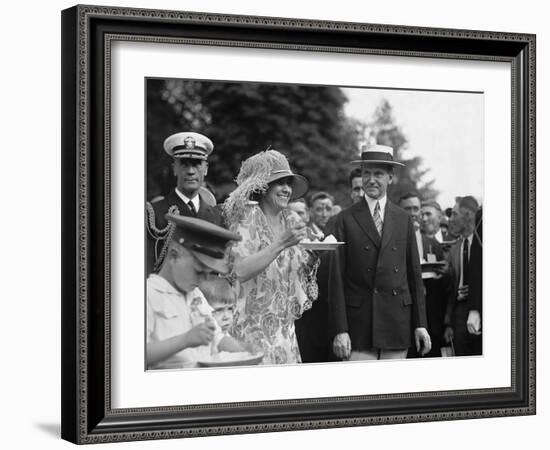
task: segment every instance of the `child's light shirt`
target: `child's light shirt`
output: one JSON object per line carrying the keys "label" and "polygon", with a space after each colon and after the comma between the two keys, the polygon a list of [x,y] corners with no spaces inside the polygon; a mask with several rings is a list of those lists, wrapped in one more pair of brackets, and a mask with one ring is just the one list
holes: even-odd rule
{"label": "child's light shirt", "polygon": [[164,278],[156,274],[151,274],[147,280],[147,343],[162,341],[188,331],[209,319],[215,324],[215,332],[213,341],[209,344],[197,347],[187,348],[156,364],[147,369],[167,369],[187,367],[194,367],[198,361],[210,359],[212,353],[218,351],[218,345],[224,335],[212,314],[213,309],[207,302],[201,291],[197,288],[186,294],[181,293]]}

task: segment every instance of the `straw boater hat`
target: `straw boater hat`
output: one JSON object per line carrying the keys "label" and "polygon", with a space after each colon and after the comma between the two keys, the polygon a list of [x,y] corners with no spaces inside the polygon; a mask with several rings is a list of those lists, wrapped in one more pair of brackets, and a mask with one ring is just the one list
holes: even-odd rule
{"label": "straw boater hat", "polygon": [[393,160],[393,148],[388,146],[382,145],[369,144],[362,147],[361,159],[357,160],[351,161],[351,164],[385,164],[393,166],[404,166],[404,164]]}
{"label": "straw boater hat", "polygon": [[176,159],[180,159],[184,158],[191,159],[196,159],[206,161],[214,148],[212,141],[207,137],[201,134],[193,132],[180,132],[172,135],[165,139],[163,146],[166,153]]}
{"label": "straw boater hat", "polygon": [[245,160],[242,164],[238,175],[236,179],[237,187],[229,196],[223,205],[224,214],[229,224],[237,222],[244,212],[252,194],[257,193],[266,193],[270,183],[280,179],[290,177],[293,179],[292,188],[291,201],[304,196],[308,189],[308,182],[306,178],[300,175],[294,174],[291,170],[287,158],[280,152],[272,149],[261,152],[254,155]]}

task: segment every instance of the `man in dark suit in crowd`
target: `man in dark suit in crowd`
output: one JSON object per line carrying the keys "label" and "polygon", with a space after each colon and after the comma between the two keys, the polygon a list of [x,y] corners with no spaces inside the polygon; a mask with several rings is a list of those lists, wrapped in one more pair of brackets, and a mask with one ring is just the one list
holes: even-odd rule
{"label": "man in dark suit in crowd", "polygon": [[146,259],[146,266],[147,274],[155,272],[159,269],[166,250],[166,243],[172,228],[165,218],[166,213],[199,218],[218,225],[223,225],[222,217],[220,211],[212,206],[199,195],[201,189],[208,170],[208,156],[213,152],[213,144],[211,140],[202,134],[191,132],[181,132],[168,136],[163,145],[165,152],[173,158],[173,172],[177,179],[177,186],[165,196],[146,203],[147,254]]}
{"label": "man in dark suit in crowd", "polygon": [[431,348],[430,338],[426,329],[427,321],[420,265],[412,221],[405,211],[387,200],[387,186],[393,182],[393,167],[404,165],[393,160],[393,149],[386,146],[372,145],[364,148],[360,160],[351,162],[361,165],[364,195],[363,199],[340,213],[335,219],[334,234],[337,240],[347,243],[330,254],[329,282],[330,332],[333,337],[333,350],[337,358],[355,360],[405,358],[413,340],[421,354],[427,354]]}
{"label": "man in dark suit in crowd", "polygon": [[[444,323],[449,283],[449,277],[445,275],[447,266],[440,267],[429,267],[422,275],[425,291],[427,320],[429,324],[427,328],[432,342],[432,349],[425,356],[434,357],[440,357],[443,343]],[[399,205],[408,212],[412,220],[417,240],[417,246],[421,263],[440,262],[445,261],[443,249],[437,240],[426,233],[425,226],[428,226],[428,231],[434,231],[429,226],[432,221],[424,221],[424,208],[420,206],[428,203],[421,203],[418,193],[409,192],[403,195],[400,200]],[[416,357],[420,356],[413,347],[409,352],[409,357]],[[436,202],[430,202],[434,209],[440,208]]]}
{"label": "man in dark suit in crowd", "polygon": [[297,213],[301,220],[306,224],[308,223],[310,219],[309,210],[307,206],[306,202],[304,198],[298,198],[288,203],[288,208],[293,211]]}
{"label": "man in dark suit in crowd", "polygon": [[474,236],[470,250],[469,273],[469,285],[468,306],[467,329],[471,336],[479,336],[478,350],[481,350],[481,328],[482,306],[482,210],[480,207],[476,213]]}
{"label": "man in dark suit in crowd", "polygon": [[461,238],[450,249],[449,262],[449,273],[451,277],[451,289],[448,298],[445,320],[446,329],[444,335],[445,341],[453,343],[456,356],[481,355],[482,351],[481,332],[481,243],[480,233],[476,233],[476,216],[479,208],[474,196],[457,197],[455,205],[452,210],[449,226],[451,232]]}
{"label": "man in dark suit in crowd", "polygon": [[364,195],[361,168],[357,167],[351,171],[349,175],[350,193],[350,197],[352,201],[352,204],[358,203],[363,199]]}
{"label": "man in dark suit in crowd", "polygon": [[[329,252],[320,252],[320,263],[316,277],[319,290],[318,298],[310,310],[305,311],[300,319],[295,322],[296,333],[301,356],[303,362],[321,362],[332,361],[336,359],[332,349],[331,336],[329,336],[328,286],[329,280]],[[353,204],[362,201],[364,195],[361,168],[357,167],[349,173],[350,197]],[[331,217],[327,221],[317,220],[317,224],[326,237],[333,232],[336,216],[333,205]],[[325,207],[328,202],[335,202],[332,196],[323,192],[312,194],[310,201],[312,207],[316,204],[321,207]],[[305,204],[296,203],[288,204],[290,208],[299,214],[307,224],[310,219],[310,211]],[[322,220],[325,214],[317,214]]]}
{"label": "man in dark suit in crowd", "polygon": [[309,199],[309,209],[310,223],[307,225],[313,230],[315,234],[323,236],[325,235],[325,228],[332,215],[332,211],[334,204],[334,198],[331,194],[321,191],[313,193]]}
{"label": "man in dark suit in crowd", "polygon": [[426,236],[433,237],[437,242],[441,243],[447,241],[452,240],[447,231],[441,228],[441,224],[443,216],[442,209],[437,201],[429,200],[427,201],[423,201],[421,205],[421,215],[420,219],[422,231]]}
{"label": "man in dark suit in crowd", "polygon": [[[300,319],[295,321],[296,336],[298,341],[302,362],[306,363],[315,362],[326,362],[331,359],[330,343],[328,333],[328,305],[327,300],[328,264],[326,252],[321,252],[320,256],[321,260],[316,277],[319,290],[318,298],[313,304],[311,308],[303,313]],[[332,195],[321,191],[313,194],[310,198],[308,211],[310,220],[308,225],[314,234],[321,240],[326,236],[330,234],[334,220],[332,213],[334,199]]]}

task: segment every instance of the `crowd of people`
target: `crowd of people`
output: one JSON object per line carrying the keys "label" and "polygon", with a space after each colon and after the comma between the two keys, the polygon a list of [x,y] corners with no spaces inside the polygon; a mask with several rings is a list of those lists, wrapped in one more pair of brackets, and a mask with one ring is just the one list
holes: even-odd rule
{"label": "crowd of people", "polygon": [[[309,192],[308,180],[292,171],[286,157],[275,149],[258,152],[243,162],[236,178],[237,186],[220,205],[204,187],[213,144],[206,136],[192,132],[180,132],[166,138],[163,149],[173,158],[173,170],[177,181],[173,191],[146,204],[147,252],[147,307],[146,366],[150,369],[194,367],[199,361],[219,352],[246,352],[263,355],[262,364],[482,355],[481,207],[473,196],[457,197],[454,206],[444,211],[435,200],[421,198],[417,192],[405,193],[396,205],[388,199],[388,189],[402,163],[394,160],[392,147],[373,145],[363,147],[360,160],[350,161],[349,186],[351,206],[341,209],[330,192]],[[303,241],[321,241],[331,234],[340,243],[330,251],[308,250]]]}

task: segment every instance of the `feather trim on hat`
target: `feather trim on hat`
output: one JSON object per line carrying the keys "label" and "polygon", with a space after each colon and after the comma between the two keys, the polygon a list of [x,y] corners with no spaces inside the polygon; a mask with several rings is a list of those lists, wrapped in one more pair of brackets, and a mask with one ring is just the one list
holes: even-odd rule
{"label": "feather trim on hat", "polygon": [[276,163],[286,161],[286,157],[282,154],[275,150],[266,150],[250,157],[243,162],[236,180],[237,188],[231,193],[222,206],[224,216],[227,224],[234,224],[239,222],[242,218],[245,212],[246,205],[249,203],[251,195],[255,193],[265,193],[268,188],[268,180]]}

